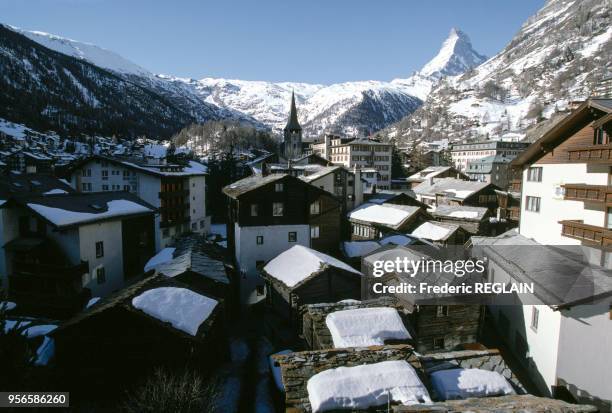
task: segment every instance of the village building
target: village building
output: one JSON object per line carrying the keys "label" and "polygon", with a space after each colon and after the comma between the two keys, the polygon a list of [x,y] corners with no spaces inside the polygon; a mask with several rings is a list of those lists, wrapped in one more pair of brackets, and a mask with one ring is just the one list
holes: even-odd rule
{"label": "village building", "polygon": [[[420,290],[420,282],[431,286],[454,285],[471,285],[484,280],[485,273],[475,271],[458,278],[454,272],[446,272],[439,268],[432,268],[429,272],[422,268],[414,274],[393,270],[378,274],[375,269],[376,262],[403,260],[417,262],[427,260],[455,260],[462,257],[463,248],[444,250],[428,245],[414,245],[400,246],[388,245],[362,258],[362,271],[363,275],[362,300],[366,300],[384,297],[390,297],[397,301],[398,305],[409,310],[410,314],[408,320],[411,326],[415,349],[420,352],[450,350],[462,345],[478,343],[484,315],[484,308],[481,304],[483,294],[467,293],[438,293]],[[414,292],[398,289],[390,293],[383,291],[382,286],[403,286],[410,285],[416,286]]]}
{"label": "village building", "polygon": [[408,177],[406,180],[409,186],[409,189],[412,189],[424,182],[434,178],[455,178],[459,179],[468,180],[468,176],[461,172],[457,171],[454,167],[450,166],[430,166]]}
{"label": "village building", "polygon": [[429,213],[439,222],[460,225],[468,234],[475,235],[490,235],[492,223],[490,219],[492,214],[488,208],[463,205],[440,205]]}
{"label": "village building", "polygon": [[238,304],[236,287],[238,283],[237,276],[225,249],[207,241],[202,235],[190,234],[178,238],[173,246],[164,248],[146,263],[144,269],[146,273],[151,272],[156,275],[161,275],[172,278],[188,286],[196,292],[209,296],[224,299],[227,312],[236,306],[233,304]]}
{"label": "village building", "polygon": [[53,170],[53,159],[41,153],[36,153],[24,150],[20,150],[12,153],[4,158],[7,165],[6,170],[24,173],[45,173],[50,174]]}
{"label": "village building", "polygon": [[466,171],[469,163],[490,156],[504,155],[511,158],[518,156],[521,152],[525,150],[529,144],[525,142],[493,141],[481,141],[477,142],[452,144],[451,155],[452,162],[456,169],[460,171]]}
{"label": "village building", "polygon": [[310,184],[316,186],[333,194],[341,200],[344,214],[349,211],[362,204],[363,202],[365,186],[361,176],[361,172],[358,168],[351,171],[342,166],[337,165],[323,167],[314,173],[301,176],[301,179]]}
{"label": "village building", "polygon": [[298,327],[301,322],[300,307],[304,305],[322,302],[334,302],[347,299],[360,299],[361,279],[361,273],[340,260],[312,249],[298,245],[283,252],[268,262],[262,269],[262,276],[266,283],[268,296],[267,301],[274,311],[282,315]]}
{"label": "village building", "polygon": [[436,207],[440,205],[464,205],[484,207],[494,210],[498,205],[496,191],[498,188],[493,184],[482,182],[467,181],[454,178],[442,178],[440,179],[433,178],[420,184],[413,189],[418,200],[432,207]]}
{"label": "village building", "polygon": [[210,218],[206,212],[206,166],[190,160],[187,165],[170,164],[151,147],[145,154],[145,159],[119,158],[95,155],[78,162],[72,169],[70,178],[71,184],[76,190],[81,192],[126,191],[136,195],[159,210],[159,214],[155,218],[155,242],[156,250],[160,250],[173,242],[173,238],[189,232],[204,234],[210,231]]}
{"label": "village building", "polygon": [[374,240],[382,237],[385,233],[392,232],[404,233],[408,232],[430,218],[422,205],[399,205],[388,203],[384,203],[380,204],[367,202],[352,211],[348,214],[348,218],[351,225],[351,240]]}
{"label": "village building", "polygon": [[465,172],[470,179],[475,181],[491,183],[502,189],[506,190],[509,188],[510,180],[512,176],[510,169],[510,162],[516,157],[503,154],[498,155],[494,155],[468,162]]}
{"label": "village building", "polygon": [[596,405],[600,412],[612,412],[612,388],[607,384],[612,364],[608,351],[612,336],[612,271],[599,265],[599,250],[593,247],[583,246],[546,246],[513,230],[496,237],[472,237],[472,256],[480,258],[485,256],[488,260],[488,282],[493,283],[504,283],[510,285],[533,284],[533,291],[526,290],[508,297],[504,294],[493,295],[489,307],[489,312],[495,323],[499,336],[529,375],[542,394],[558,398]]}
{"label": "village building", "polygon": [[119,291],[111,296],[98,301],[54,330],[51,335],[55,343],[55,362],[62,370],[73,385],[85,392],[97,389],[97,385],[113,385],[119,388],[143,379],[154,367],[174,368],[187,366],[203,372],[225,359],[223,321],[223,302],[218,299],[203,295],[172,278],[154,275]]}
{"label": "village building", "polygon": [[[528,395],[525,387],[495,349],[465,350],[433,354],[417,353],[410,345],[387,345],[367,348],[352,348],[298,352],[274,355],[272,359],[273,371],[282,386],[282,393],[285,403],[285,411],[299,413],[333,411],[349,406],[352,412],[378,412],[469,411],[546,411],[560,413],[597,411],[593,406],[570,404],[562,401]],[[464,380],[470,378],[470,385],[459,384],[460,376]]]}
{"label": "village building", "polygon": [[463,245],[470,235],[459,225],[450,223],[435,221],[425,221],[410,233],[411,236],[429,241],[436,245],[442,246],[453,245]]}
{"label": "village building", "polygon": [[132,194],[121,192],[91,193],[68,193],[59,187],[47,194],[14,194],[2,204],[1,238],[2,243],[3,285],[8,287],[9,296],[22,308],[38,314],[59,317],[65,317],[82,308],[90,296],[105,296],[123,287],[132,279],[142,273],[143,266],[154,253],[154,220],[155,208]]}
{"label": "village building", "polygon": [[259,269],[264,264],[284,251],[296,245],[302,245],[325,253],[334,254],[338,252],[340,241],[340,223],[342,204],[332,193],[287,174],[273,174],[265,176],[254,176],[243,179],[225,187],[223,191],[229,198],[228,221],[228,246],[236,262],[236,268],[241,274],[241,296],[244,303],[251,294],[256,299],[263,299],[263,281],[259,275]]}
{"label": "village building", "polygon": [[612,148],[612,100],[592,98],[581,104],[567,116],[555,125],[514,160],[512,164],[522,169],[522,185],[517,188],[521,195],[521,205],[519,233],[524,236],[545,244],[574,245],[584,244],[588,245],[605,246],[612,243],[612,208],[608,204],[612,191],[611,181]]}

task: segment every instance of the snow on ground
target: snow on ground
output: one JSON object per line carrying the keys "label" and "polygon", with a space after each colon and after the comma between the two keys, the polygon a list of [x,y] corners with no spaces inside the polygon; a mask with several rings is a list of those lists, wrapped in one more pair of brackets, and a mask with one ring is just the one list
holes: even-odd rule
{"label": "snow on ground", "polygon": [[384,345],[386,340],[392,339],[401,340],[406,340],[411,338],[397,310],[393,308],[383,307],[377,307],[373,308],[362,308],[338,311],[328,314],[326,318],[326,324],[331,334],[335,348],[358,347],[364,347],[376,345]]}
{"label": "snow on ground", "polygon": [[412,232],[413,236],[430,240],[435,241],[441,240],[448,236],[451,231],[449,228],[441,226],[436,225],[429,221],[422,224]]}
{"label": "snow on ground", "polygon": [[384,405],[391,401],[407,404],[430,403],[431,400],[427,390],[410,364],[402,359],[398,361],[389,361],[352,367],[342,367],[326,370],[316,374],[309,379],[307,385],[308,395],[313,412],[319,412],[337,409],[366,409],[370,407]]}
{"label": "snow on ground", "polygon": [[349,213],[349,218],[367,222],[379,223],[385,225],[396,226],[409,217],[418,210],[418,208],[410,209],[396,208],[398,207],[388,204],[379,205],[377,204],[366,203]]}
{"label": "snow on ground", "polygon": [[443,370],[432,373],[430,377],[432,385],[439,396],[445,400],[462,399],[473,397],[484,397],[515,394],[514,389],[502,375],[493,371],[477,369],[451,369],[449,370]]}
{"label": "snow on ground", "polygon": [[343,249],[346,255],[351,258],[356,257],[360,257],[366,255],[379,248],[380,248],[380,244],[375,241],[344,241],[343,244]]}
{"label": "snow on ground", "polygon": [[162,321],[169,322],[176,328],[194,336],[196,335],[199,327],[210,315],[218,303],[216,300],[199,294],[185,288],[169,287],[161,287],[145,291],[132,299],[132,305],[136,308],[141,310],[147,314]]}
{"label": "snow on ground", "polygon": [[277,355],[283,355],[293,353],[293,350],[286,349],[270,355],[269,360],[270,369],[272,373],[274,380],[276,386],[279,391],[283,392],[285,391],[282,379],[281,369],[280,366],[276,365],[272,356]]}
{"label": "snow on ground", "polygon": [[50,207],[43,205],[28,202],[27,206],[57,226],[63,226],[83,223],[94,220],[103,219],[125,215],[137,214],[140,213],[151,212],[152,210],[140,204],[126,200],[114,200],[107,202],[108,211],[97,213],[91,213],[71,211],[59,208]]}
{"label": "snow on ground", "polygon": [[268,274],[282,282],[289,287],[293,287],[313,274],[321,270],[324,265],[335,267],[361,276],[361,273],[343,262],[330,256],[300,245],[296,245],[280,254],[269,262],[264,268]]}
{"label": "snow on ground", "polygon": [[583,57],[590,57],[597,52],[602,45],[609,41],[612,36],[612,27],[609,27],[607,31],[599,35],[592,38],[591,41],[584,45],[580,52]]}
{"label": "snow on ground", "polygon": [[176,249],[172,247],[165,247],[154,256],[148,260],[144,267],[144,272],[147,272],[156,268],[158,265],[166,263],[173,259],[173,255]]}

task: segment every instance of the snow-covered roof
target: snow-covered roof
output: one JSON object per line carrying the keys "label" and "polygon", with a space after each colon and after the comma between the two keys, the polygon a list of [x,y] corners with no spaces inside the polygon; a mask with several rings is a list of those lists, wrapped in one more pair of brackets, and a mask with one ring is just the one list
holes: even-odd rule
{"label": "snow-covered roof", "polygon": [[43,193],[43,195],[52,195],[67,194],[68,192],[62,189],[56,188]]}
{"label": "snow-covered roof", "polygon": [[365,409],[376,406],[385,405],[390,401],[399,402],[406,405],[431,402],[429,394],[413,367],[407,362],[403,360],[395,360],[352,367],[340,367],[323,371],[312,376],[307,383],[308,396],[313,412],[319,412],[339,409]]}
{"label": "snow-covered roof", "polygon": [[160,159],[166,158],[168,149],[168,146],[161,144],[148,144],[144,146],[143,151],[144,156],[153,158]]}
{"label": "snow-covered roof", "polygon": [[326,318],[326,324],[331,334],[335,348],[356,347],[366,347],[376,345],[384,345],[386,340],[394,339],[397,340],[406,340],[411,338],[398,312],[395,308],[383,307],[373,307],[369,308],[361,308],[338,311],[328,314]]}
{"label": "snow-covered roof", "polygon": [[413,189],[416,194],[428,196],[434,196],[437,194],[442,194],[450,198],[461,200],[466,199],[490,185],[491,183],[461,180],[454,178],[446,178],[436,179],[434,178],[433,186],[428,180],[424,181]]}
{"label": "snow-covered roof", "polygon": [[380,204],[366,203],[351,211],[348,216],[350,220],[354,220],[388,226],[394,228],[401,226],[404,222],[412,217],[421,210],[421,207],[415,206],[388,204]]}
{"label": "snow-covered roof", "polygon": [[280,281],[288,287],[294,287],[320,271],[327,267],[334,267],[358,275],[362,274],[347,264],[333,257],[301,245],[297,245],[283,252],[267,263],[263,269],[268,275]]}
{"label": "snow-covered roof", "polygon": [[200,326],[211,314],[218,303],[216,300],[199,294],[186,288],[172,287],[160,287],[145,291],[132,299],[132,306],[161,321],[168,322],[175,328],[183,331],[193,336],[196,335]]}
{"label": "snow-covered roof", "polygon": [[159,265],[171,261],[173,258],[173,254],[176,248],[170,247],[166,247],[159,251],[158,253],[148,260],[144,267],[144,271],[147,272],[154,269]]}
{"label": "snow-covered roof", "polygon": [[446,239],[456,231],[459,229],[459,226],[450,224],[442,223],[434,221],[428,221],[423,223],[413,231],[411,235],[416,237],[425,239],[433,241],[442,241]]}
{"label": "snow-covered roof", "polygon": [[487,214],[488,210],[487,208],[479,207],[456,205],[438,205],[432,213],[434,217],[454,218],[455,219],[480,221]]}
{"label": "snow-covered roof", "polygon": [[432,385],[439,397],[443,400],[465,399],[475,397],[488,397],[515,394],[515,391],[510,383],[499,373],[495,371],[476,369],[460,369],[441,370],[432,373],[430,377]]}
{"label": "snow-covered roof", "polygon": [[[27,207],[57,227],[63,227],[84,224],[104,220],[155,212],[154,208],[146,206],[141,203],[126,199],[97,200],[93,200],[86,212],[83,209],[75,210],[69,203],[61,206],[58,204],[43,204],[40,198],[27,203]],[[71,202],[76,195],[67,195],[60,198],[68,198]],[[47,199],[54,199],[55,197],[47,197]]]}
{"label": "snow-covered roof", "polygon": [[280,180],[288,176],[288,175],[280,173],[278,174],[270,174],[266,176],[256,175],[242,179],[224,187],[223,192],[228,196],[235,199],[246,193],[273,182]]}
{"label": "snow-covered roof", "polygon": [[300,180],[301,179],[309,183],[315,180],[325,176],[335,171],[344,168],[340,165],[334,165],[332,166],[320,166],[319,169],[314,172],[307,175],[300,176]]}
{"label": "snow-covered roof", "polygon": [[447,166],[430,166],[408,177],[407,181],[421,182],[424,180],[435,177],[449,170],[453,167]]}

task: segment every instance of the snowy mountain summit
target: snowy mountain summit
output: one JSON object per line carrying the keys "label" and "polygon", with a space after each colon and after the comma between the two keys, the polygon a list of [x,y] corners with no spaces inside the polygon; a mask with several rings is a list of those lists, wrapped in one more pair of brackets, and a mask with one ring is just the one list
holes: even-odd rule
{"label": "snowy mountain summit", "polygon": [[467,34],[456,28],[452,28],[449,35],[443,44],[438,54],[420,70],[420,75],[427,77],[440,78],[446,76],[455,76],[463,73],[479,65],[485,61],[486,57],[475,51]]}

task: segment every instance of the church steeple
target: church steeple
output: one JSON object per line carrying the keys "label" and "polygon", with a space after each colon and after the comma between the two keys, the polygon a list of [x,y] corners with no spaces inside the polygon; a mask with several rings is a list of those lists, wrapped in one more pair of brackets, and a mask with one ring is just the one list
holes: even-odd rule
{"label": "church steeple", "polygon": [[292,90],[291,105],[290,113],[289,117],[285,130],[292,131],[301,131],[301,127],[298,121],[297,114],[297,110],[296,108],[294,92]]}
{"label": "church steeple", "polygon": [[291,107],[288,121],[284,129],[283,138],[284,136],[282,153],[285,159],[290,160],[302,156],[302,129],[298,121],[294,92],[292,92]]}

